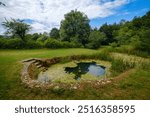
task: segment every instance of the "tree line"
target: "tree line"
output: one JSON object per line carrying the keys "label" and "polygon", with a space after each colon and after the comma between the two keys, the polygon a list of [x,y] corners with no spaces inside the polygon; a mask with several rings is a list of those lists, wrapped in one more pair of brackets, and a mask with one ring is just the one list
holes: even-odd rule
{"label": "tree line", "polygon": [[93,49],[97,49],[101,47],[103,45],[110,45],[113,47],[117,47],[123,45],[129,45],[133,46],[136,50],[146,51],[149,52],[150,50],[150,11],[145,14],[144,16],[140,17],[135,17],[132,21],[128,21],[122,20],[118,23],[110,24],[104,23],[98,30],[97,28],[93,29],[91,28],[89,24],[90,20],[88,18],[85,14],[81,12],[76,10],[72,10],[72,11],[66,14],[65,13],[65,18],[61,22],[60,28],[54,28],[48,33],[46,32],[42,34],[35,33],[33,34],[29,34],[29,32],[31,28],[31,26],[27,24],[22,20],[18,20],[14,19],[8,21],[7,18],[2,24],[6,29],[5,36],[0,36],[0,48],[11,48],[15,49],[28,48],[70,48],[81,47]]}

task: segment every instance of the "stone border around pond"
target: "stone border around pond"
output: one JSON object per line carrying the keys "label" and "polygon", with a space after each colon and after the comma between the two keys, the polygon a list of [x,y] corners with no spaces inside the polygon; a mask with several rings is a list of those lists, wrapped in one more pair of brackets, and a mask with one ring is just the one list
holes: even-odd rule
{"label": "stone border around pond", "polygon": [[[48,69],[48,67],[49,67],[54,64],[65,61],[79,60],[83,60],[87,58],[76,56],[68,56],[66,57],[57,57],[50,59],[45,59],[33,58],[25,60],[22,61],[23,65],[24,65],[21,73],[21,81],[27,86],[31,88],[37,88],[48,89],[52,88],[57,89],[62,88],[79,89],[80,87],[81,82],[80,84],[80,82],[67,84],[65,83],[60,83],[48,82],[42,83],[37,80],[36,81],[33,77],[33,73],[35,72],[35,67],[42,71],[44,71]],[[94,85],[104,85],[110,83],[111,83],[111,79],[105,79],[107,78],[99,80],[93,81],[86,81],[86,83],[90,83],[89,84],[93,82],[96,84]]]}

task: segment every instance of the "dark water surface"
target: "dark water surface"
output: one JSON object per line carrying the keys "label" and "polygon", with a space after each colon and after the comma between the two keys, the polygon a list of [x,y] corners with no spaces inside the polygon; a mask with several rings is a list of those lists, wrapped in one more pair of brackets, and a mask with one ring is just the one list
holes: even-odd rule
{"label": "dark water surface", "polygon": [[81,76],[84,74],[90,73],[92,75],[96,76],[100,76],[104,74],[105,74],[105,67],[103,66],[97,65],[96,62],[81,62],[76,64],[78,65],[75,67],[65,67],[66,74],[67,73],[71,73],[75,74],[75,75],[74,79],[77,80],[81,79]]}

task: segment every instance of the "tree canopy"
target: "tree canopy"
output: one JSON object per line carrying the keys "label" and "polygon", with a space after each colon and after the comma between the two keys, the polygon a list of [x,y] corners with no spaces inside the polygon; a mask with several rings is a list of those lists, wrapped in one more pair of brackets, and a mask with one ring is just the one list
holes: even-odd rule
{"label": "tree canopy", "polygon": [[[85,47],[95,49],[99,48],[102,45],[109,45],[109,44],[113,47],[118,47],[124,45],[130,45],[136,51],[144,51],[148,53],[150,52],[150,11],[145,14],[144,16],[140,17],[135,17],[133,20],[129,21],[122,20],[118,23],[110,24],[105,23],[98,29],[91,29],[88,18],[85,14],[81,12],[76,10],[72,10],[72,11],[66,14],[64,20],[61,21],[61,24],[60,29],[54,28],[53,27],[50,33],[45,32],[41,34],[36,33],[32,34],[27,34],[31,27],[22,20],[11,19],[11,20],[3,22],[2,25],[6,28],[6,32],[7,36],[0,36],[0,47],[3,48],[22,48],[24,43],[26,48],[43,47],[53,48],[68,47]],[[7,40],[8,39],[4,39],[8,37],[10,38],[13,37],[13,39]],[[13,44],[14,46],[10,45]],[[19,37],[20,39],[17,38]]]}
{"label": "tree canopy", "polygon": [[62,22],[61,20],[60,35],[61,39],[65,41],[78,41],[76,42],[80,43],[85,46],[85,45],[88,41],[88,38],[90,33],[90,29],[89,20],[87,16],[83,13],[79,11],[75,10],[72,10],[72,11],[68,13],[65,16],[65,18]]}
{"label": "tree canopy", "polygon": [[6,34],[12,35],[13,37],[16,36],[20,37],[24,42],[25,40],[25,36],[30,29],[31,28],[30,25],[27,24],[22,21],[24,20],[21,20],[17,19],[19,20],[12,19],[9,21],[7,20],[1,24],[7,29]]}
{"label": "tree canopy", "polygon": [[52,28],[51,32],[50,33],[50,37],[55,39],[59,39],[60,37],[59,33],[59,29],[55,28]]}
{"label": "tree canopy", "polygon": [[96,30],[95,30],[91,32],[89,38],[89,40],[87,41],[89,41],[87,45],[86,45],[88,48],[95,49],[99,48],[104,40],[106,39],[106,35],[102,32],[100,32]]}
{"label": "tree canopy", "polygon": [[106,36],[106,41],[105,39],[102,43],[104,44],[102,45],[108,45],[110,43],[114,42],[116,39],[114,37],[115,32],[119,29],[119,25],[118,25],[115,23],[111,25],[109,25],[107,23],[103,24],[100,28],[99,31],[104,33]]}

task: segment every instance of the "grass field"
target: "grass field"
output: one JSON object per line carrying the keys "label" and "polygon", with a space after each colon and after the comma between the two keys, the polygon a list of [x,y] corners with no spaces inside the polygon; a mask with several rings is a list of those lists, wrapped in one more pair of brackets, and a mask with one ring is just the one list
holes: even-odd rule
{"label": "grass field", "polygon": [[80,90],[63,89],[58,91],[51,90],[45,91],[41,91],[41,89],[31,89],[25,86],[21,83],[20,76],[21,71],[22,67],[21,60],[31,58],[49,58],[61,56],[91,54],[98,52],[102,50],[77,49],[62,49],[52,50],[44,49],[41,49],[37,50],[0,50],[0,99],[53,99],[150,99],[150,72],[149,70],[135,69],[129,70],[118,76],[117,76],[115,81],[108,85],[105,85],[101,87],[94,88],[93,85],[82,84],[87,86],[84,89]]}

